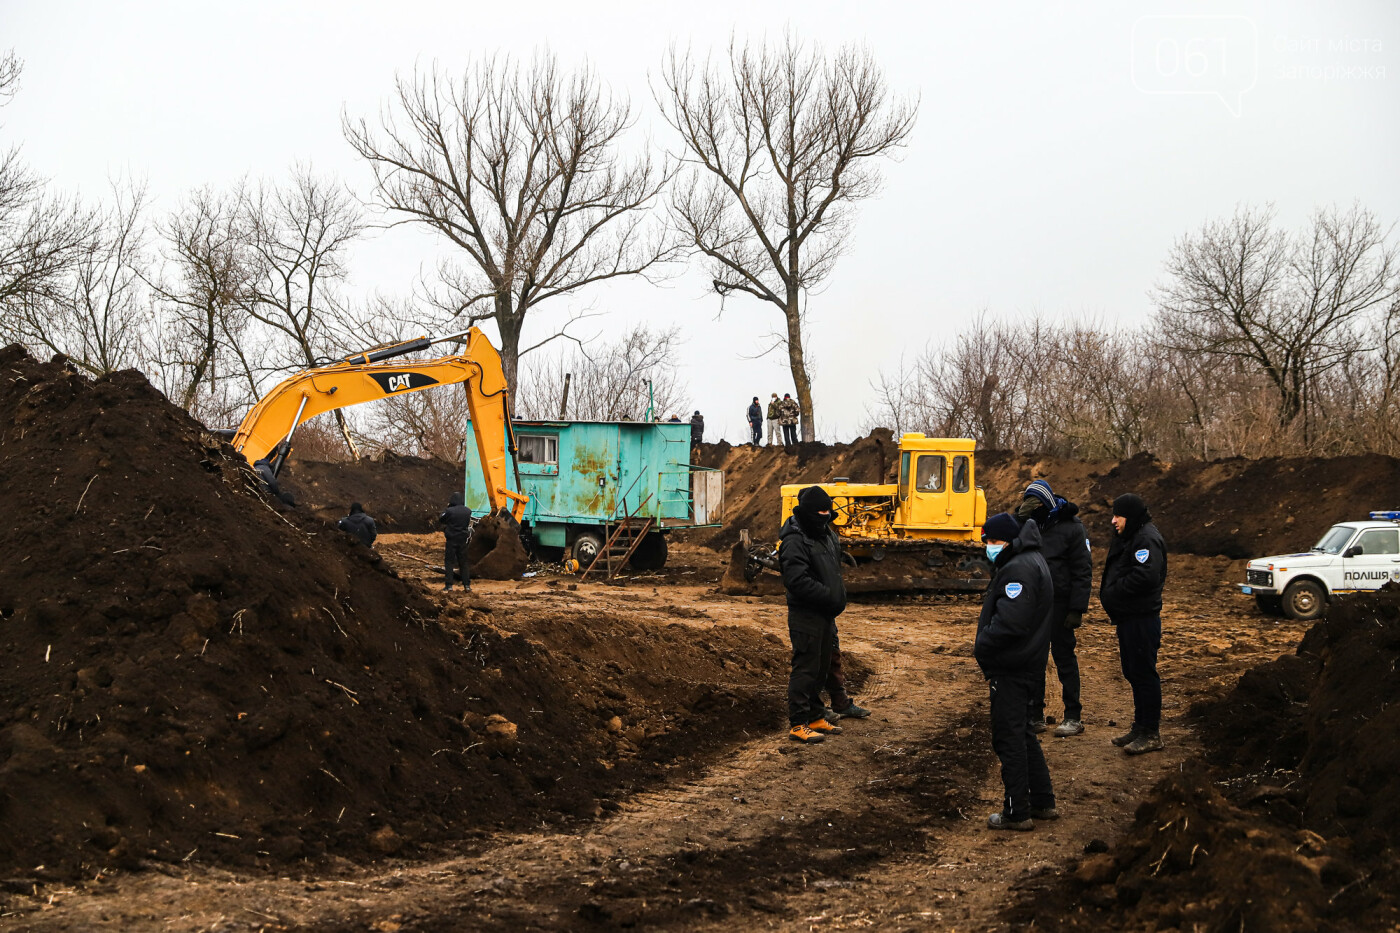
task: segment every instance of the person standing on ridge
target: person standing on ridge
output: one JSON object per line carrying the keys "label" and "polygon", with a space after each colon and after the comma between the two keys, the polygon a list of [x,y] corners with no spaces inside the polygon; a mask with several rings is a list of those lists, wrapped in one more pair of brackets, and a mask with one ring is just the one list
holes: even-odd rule
{"label": "person standing on ridge", "polygon": [[776,443],[781,431],[781,403],[776,392],[772,393],[770,401],[767,406],[766,414],[768,426],[767,435],[767,444],[771,446]]}
{"label": "person standing on ridge", "polygon": [[1036,821],[1059,818],[1048,768],[1038,740],[1027,721],[1027,711],[1047,662],[1054,605],[1053,581],[1041,551],[1042,537],[1034,519],[1021,525],[1013,515],[1003,512],[988,518],[983,530],[986,554],[992,562],[993,578],[985,593],[973,653],[989,685],[992,744],[1000,762],[1005,795],[1002,809],[988,817],[988,826],[995,830],[1032,831]]}
{"label": "person standing on ridge", "polygon": [[[1056,737],[1065,737],[1083,734],[1080,673],[1076,655],[1076,629],[1080,626],[1092,592],[1092,558],[1087,535],[1078,515],[1078,506],[1054,494],[1047,480],[1039,479],[1028,485],[1016,516],[1023,521],[1033,518],[1042,533],[1041,552],[1049,568],[1054,586],[1054,607],[1050,649],[1060,683],[1064,707],[1062,720],[1053,732]],[[1037,733],[1045,731],[1045,677],[1043,667],[1038,689],[1030,710],[1030,723]]]}
{"label": "person standing on ridge", "polygon": [[703,441],[704,425],[704,419],[700,411],[696,410],[689,421],[690,427],[690,440],[692,451],[692,460],[697,459],[699,455],[699,449]]}
{"label": "person standing on ridge", "polygon": [[785,447],[793,447],[798,443],[797,428],[800,416],[800,407],[797,401],[791,398],[791,394],[785,393],[783,399],[780,403],[780,417]]}
{"label": "person standing on ridge", "polygon": [[1122,673],[1132,688],[1134,719],[1129,732],[1111,741],[1131,756],[1163,749],[1160,736],[1161,686],[1156,666],[1162,631],[1162,593],[1167,575],[1166,545],[1141,497],[1131,493],[1119,496],[1113,503],[1113,525],[1117,533],[1109,548],[1102,575],[1100,601],[1117,633]]}
{"label": "person standing on ridge", "polygon": [[830,526],[833,517],[831,497],[817,485],[800,490],[797,504],[780,531],[778,555],[788,608],[788,624],[792,653],[788,692],[789,738],[804,743],[819,743],[828,735],[839,734],[842,730],[825,719],[821,692],[829,674],[832,654],[836,646],[836,619],[846,607],[846,593],[841,572],[840,540]]}
{"label": "person standing on ridge", "polygon": [[751,433],[751,444],[755,447],[759,447],[762,434],[763,410],[759,403],[759,398],[754,396],[746,414]]}
{"label": "person standing on ridge", "polygon": [[468,545],[471,534],[472,511],[464,505],[464,495],[460,492],[455,492],[451,495],[449,507],[440,514],[439,521],[444,527],[445,541],[444,563],[445,575],[444,591],[452,591],[454,572],[459,568],[464,590],[470,592],[470,568],[468,558]]}

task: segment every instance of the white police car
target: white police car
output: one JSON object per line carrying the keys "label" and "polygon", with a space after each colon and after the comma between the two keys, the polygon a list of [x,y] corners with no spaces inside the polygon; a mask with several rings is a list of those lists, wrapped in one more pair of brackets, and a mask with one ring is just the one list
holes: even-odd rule
{"label": "white police car", "polygon": [[1271,614],[1283,613],[1293,619],[1310,620],[1320,617],[1333,596],[1377,589],[1389,581],[1400,582],[1400,511],[1370,512],[1371,520],[1339,523],[1333,526],[1309,552],[1267,557],[1251,561],[1246,570],[1246,583],[1240,585],[1244,594],[1253,595],[1260,609]]}

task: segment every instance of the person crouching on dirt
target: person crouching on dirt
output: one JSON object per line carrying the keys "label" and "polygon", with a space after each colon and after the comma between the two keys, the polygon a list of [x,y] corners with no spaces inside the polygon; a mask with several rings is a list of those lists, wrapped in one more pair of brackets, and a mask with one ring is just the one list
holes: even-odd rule
{"label": "person crouching on dirt", "polygon": [[351,504],[348,515],[338,521],[338,527],[356,537],[367,547],[372,547],[377,537],[377,528],[374,519],[363,511],[361,503],[356,502]]}
{"label": "person crouching on dirt", "polygon": [[452,494],[448,508],[441,513],[438,521],[444,526],[445,540],[445,554],[444,558],[445,580],[444,591],[451,591],[454,579],[454,571],[459,568],[464,590],[471,591],[468,545],[471,534],[472,511],[464,505],[464,495],[459,492]]}
{"label": "person crouching on dirt", "polygon": [[1111,741],[1130,755],[1160,750],[1161,687],[1156,665],[1161,639],[1162,592],[1167,575],[1167,558],[1164,540],[1154,524],[1143,500],[1135,494],[1124,494],[1113,501],[1113,524],[1117,533],[1108,550],[1100,590],[1100,602],[1117,631],[1122,672],[1133,690],[1134,720],[1129,732]]}
{"label": "person crouching on dirt", "polygon": [[[1061,689],[1064,707],[1062,720],[1053,732],[1056,737],[1065,737],[1083,734],[1079,668],[1076,656],[1076,630],[1080,625],[1092,591],[1092,559],[1086,532],[1078,516],[1078,506],[1054,494],[1048,482],[1042,479],[1033,482],[1026,488],[1023,501],[1016,514],[1021,520],[1034,519],[1042,535],[1041,552],[1050,570],[1054,588],[1054,605],[1050,647]],[[1042,667],[1037,693],[1033,700],[1030,715],[1031,727],[1037,733],[1045,731],[1045,673]]]}
{"label": "person crouching on dirt", "polygon": [[988,816],[988,826],[993,829],[1032,831],[1035,820],[1058,818],[1050,775],[1039,741],[1027,722],[1027,709],[1044,674],[1048,654],[1054,606],[1053,578],[1041,552],[1042,536],[1033,519],[1021,525],[1013,515],[1004,512],[989,518],[982,531],[987,555],[992,562],[993,577],[984,597],[973,653],[989,684],[992,745],[1000,761],[1005,794],[1002,810]]}
{"label": "person crouching on dirt", "polygon": [[295,501],[290,492],[286,492],[281,490],[270,459],[262,458],[254,462],[253,467],[272,497],[289,506],[295,507]]}
{"label": "person crouching on dirt", "polygon": [[831,497],[818,486],[809,486],[799,492],[797,505],[781,530],[778,554],[788,607],[788,623],[792,654],[788,696],[790,739],[806,743],[821,742],[826,735],[839,734],[842,729],[825,720],[821,691],[828,677],[832,654],[836,646],[836,619],[846,607],[846,593],[841,573],[841,554],[839,540],[830,526],[833,517]]}

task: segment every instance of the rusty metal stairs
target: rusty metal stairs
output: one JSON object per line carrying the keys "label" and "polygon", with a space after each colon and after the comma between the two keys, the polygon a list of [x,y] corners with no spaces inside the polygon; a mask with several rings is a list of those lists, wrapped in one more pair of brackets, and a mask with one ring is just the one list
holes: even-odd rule
{"label": "rusty metal stairs", "polygon": [[605,579],[613,579],[626,565],[641,542],[655,525],[654,519],[648,516],[639,518],[636,514],[644,509],[651,497],[649,493],[634,509],[624,514],[620,520],[604,526],[608,536],[604,545],[580,576],[581,581],[596,569],[605,572]]}

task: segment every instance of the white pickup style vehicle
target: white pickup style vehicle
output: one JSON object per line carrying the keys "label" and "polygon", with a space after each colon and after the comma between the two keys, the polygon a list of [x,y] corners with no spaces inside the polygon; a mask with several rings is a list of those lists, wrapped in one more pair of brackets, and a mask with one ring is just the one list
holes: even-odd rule
{"label": "white pickup style vehicle", "polygon": [[1309,552],[1266,557],[1250,561],[1246,571],[1246,583],[1239,585],[1244,595],[1253,595],[1260,610],[1270,614],[1284,614],[1293,619],[1310,620],[1320,617],[1334,596],[1377,589],[1390,581],[1400,582],[1400,511],[1371,512],[1371,520],[1339,523],[1333,526]]}

